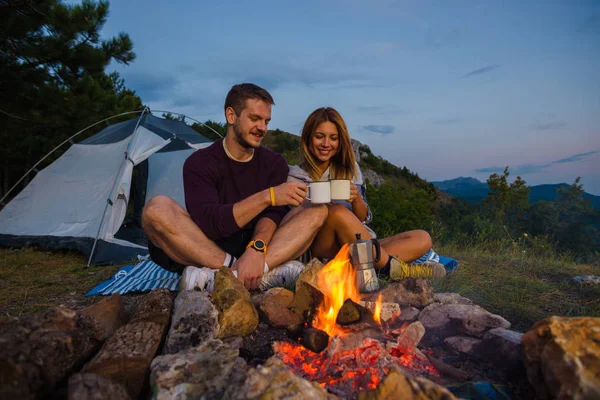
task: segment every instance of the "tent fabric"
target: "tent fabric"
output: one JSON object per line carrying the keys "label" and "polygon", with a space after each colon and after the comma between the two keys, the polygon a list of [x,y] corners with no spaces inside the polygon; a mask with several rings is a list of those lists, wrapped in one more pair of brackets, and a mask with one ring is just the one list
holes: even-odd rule
{"label": "tent fabric", "polygon": [[[0,246],[20,246],[31,245],[54,249],[58,248],[77,249],[89,256],[97,236],[98,240],[93,261],[97,264],[122,262],[134,259],[137,254],[147,254],[146,241],[138,224],[124,224],[126,214],[131,211],[130,200],[133,195],[139,208],[154,195],[163,194],[173,197],[179,204],[184,205],[183,196],[182,166],[188,156],[196,149],[208,146],[213,142],[181,121],[165,120],[145,113],[141,118],[136,118],[108,126],[100,132],[72,146],[52,164],[38,173],[22,191],[0,211]],[[147,178],[145,184],[136,184],[132,192],[132,182],[135,166],[147,162],[148,174],[140,174],[140,179]]]}

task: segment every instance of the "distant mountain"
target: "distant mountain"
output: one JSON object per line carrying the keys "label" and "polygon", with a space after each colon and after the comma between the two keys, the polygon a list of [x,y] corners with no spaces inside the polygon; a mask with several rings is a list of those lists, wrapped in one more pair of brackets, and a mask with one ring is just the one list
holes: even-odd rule
{"label": "distant mountain", "polygon": [[[460,177],[454,179],[436,182],[430,182],[436,187],[450,195],[461,199],[470,203],[480,203],[483,198],[487,197],[489,189],[487,183],[483,182],[471,177]],[[532,186],[530,187],[529,202],[532,203],[540,201],[554,201],[558,196],[557,189],[564,186],[569,186],[564,183],[562,184],[547,184]],[[600,196],[593,195],[586,192],[583,196],[591,199],[591,204],[600,210]]]}

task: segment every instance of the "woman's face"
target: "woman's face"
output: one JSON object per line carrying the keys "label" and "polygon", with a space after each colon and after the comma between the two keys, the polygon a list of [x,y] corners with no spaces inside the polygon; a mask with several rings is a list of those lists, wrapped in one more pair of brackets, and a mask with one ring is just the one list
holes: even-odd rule
{"label": "woman's face", "polygon": [[312,135],[309,150],[314,157],[322,163],[329,163],[329,160],[337,153],[339,146],[339,135],[335,124],[329,121],[325,121],[318,125],[315,131]]}

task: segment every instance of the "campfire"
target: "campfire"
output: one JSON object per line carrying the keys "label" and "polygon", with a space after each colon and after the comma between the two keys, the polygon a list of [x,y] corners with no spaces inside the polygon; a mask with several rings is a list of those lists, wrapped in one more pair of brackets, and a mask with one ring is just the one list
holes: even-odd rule
{"label": "campfire", "polygon": [[[422,324],[412,325],[401,322],[399,312],[386,321],[381,319],[381,295],[371,307],[361,306],[361,297],[357,286],[356,271],[349,259],[347,244],[318,274],[318,287],[325,297],[301,330],[296,335],[297,343],[282,341],[273,344],[274,353],[297,374],[319,384],[330,392],[345,397],[354,397],[360,391],[376,388],[381,380],[387,375],[392,367],[398,367],[409,376],[419,375],[428,378],[440,375],[423,353],[416,347],[423,334]],[[352,323],[341,325],[339,318],[340,310],[347,307],[355,308],[360,317]]]}

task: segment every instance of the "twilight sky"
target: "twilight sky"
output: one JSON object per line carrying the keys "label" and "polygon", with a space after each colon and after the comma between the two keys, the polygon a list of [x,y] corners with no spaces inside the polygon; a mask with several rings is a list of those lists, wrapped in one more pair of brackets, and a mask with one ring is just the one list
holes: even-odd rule
{"label": "twilight sky", "polygon": [[313,109],[327,105],[338,109],[347,122],[352,137],[371,147],[372,151],[400,167],[405,166],[431,182],[469,175],[484,181],[491,174],[509,166],[513,176],[520,175],[529,184],[571,182],[580,175],[586,191],[600,196],[600,1],[588,0],[541,1],[443,0],[381,0],[229,1],[225,2],[130,0],[111,2],[109,19],[102,33],[106,37],[125,31],[133,40],[137,58],[131,66],[111,65],[151,108],[180,112],[202,121],[209,119],[224,122],[222,103],[229,88],[238,82],[253,82],[268,89],[276,101],[270,126],[299,135],[304,120]]}

